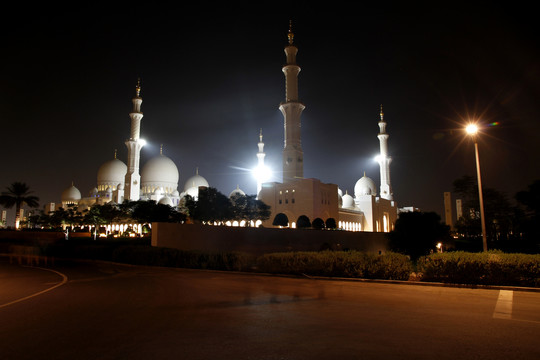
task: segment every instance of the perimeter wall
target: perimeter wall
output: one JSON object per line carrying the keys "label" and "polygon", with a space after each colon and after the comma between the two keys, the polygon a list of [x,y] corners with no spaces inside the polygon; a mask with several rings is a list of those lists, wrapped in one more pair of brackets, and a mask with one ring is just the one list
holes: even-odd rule
{"label": "perimeter wall", "polygon": [[337,230],[291,229],[267,228],[251,228],[220,226],[214,226],[194,224],[158,223],[152,223],[152,246],[173,248],[185,250],[224,251],[240,251],[260,255],[265,253],[295,251],[317,251],[327,248],[335,250],[356,250],[369,252],[384,253],[388,250],[388,242],[387,233],[366,232],[353,232]]}

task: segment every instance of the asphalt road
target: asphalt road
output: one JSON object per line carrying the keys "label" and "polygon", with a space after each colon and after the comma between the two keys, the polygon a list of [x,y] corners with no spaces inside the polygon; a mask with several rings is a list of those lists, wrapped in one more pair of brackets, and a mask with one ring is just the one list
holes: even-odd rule
{"label": "asphalt road", "polygon": [[207,271],[130,266],[102,263],[57,263],[46,268],[21,266],[0,258],[0,359],[439,359],[540,359],[540,292],[474,289],[351,281],[319,280]]}

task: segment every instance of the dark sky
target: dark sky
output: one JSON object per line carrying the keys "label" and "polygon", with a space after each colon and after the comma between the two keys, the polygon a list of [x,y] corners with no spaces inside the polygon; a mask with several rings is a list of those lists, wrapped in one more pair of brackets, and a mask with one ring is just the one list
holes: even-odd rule
{"label": "dark sky", "polygon": [[345,192],[353,193],[355,182],[365,173],[379,184],[379,169],[373,158],[379,151],[378,133],[379,105],[383,104],[389,139],[392,185],[398,206],[411,206],[443,214],[443,192],[452,190],[452,181],[464,175],[475,175],[474,148],[461,129],[469,118],[479,120],[484,126],[479,139],[483,184],[512,196],[540,177],[539,125],[538,116],[540,93],[539,46],[534,34],[533,10],[515,2],[512,9],[490,3],[472,6],[453,3],[433,6],[360,5],[360,9],[342,6],[337,10],[313,7],[261,5],[261,10],[229,7],[218,9],[203,1],[188,10],[162,6],[131,6],[115,10],[94,6],[66,11],[51,7],[17,10],[3,15],[15,21],[1,23],[2,54],[1,101],[2,162],[0,184],[2,190],[14,181],[26,181],[43,203],[59,202],[61,193],[73,181],[85,197],[96,184],[97,170],[118,151],[118,157],[126,163],[127,152],[124,142],[129,135],[131,103],[138,76],[142,78],[143,117],[140,136],[149,142],[141,154],[141,167],[163,147],[165,155],[174,160],[180,171],[179,192],[197,167],[211,185],[227,195],[238,185],[248,193],[255,193],[256,183],[246,170],[255,166],[259,128],[263,129],[267,164],[280,171],[283,142],[283,118],[277,106],[286,97],[282,70],[288,25],[292,19],[298,53],[300,99],[306,106],[302,116],[302,138],[305,176],[336,184]]}

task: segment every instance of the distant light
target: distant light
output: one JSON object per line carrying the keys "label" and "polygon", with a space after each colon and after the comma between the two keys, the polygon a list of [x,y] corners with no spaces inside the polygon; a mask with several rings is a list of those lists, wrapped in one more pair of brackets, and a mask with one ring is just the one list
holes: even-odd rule
{"label": "distant light", "polygon": [[270,169],[267,166],[263,165],[262,166],[258,166],[252,170],[252,173],[255,179],[260,182],[264,182],[268,181],[271,177],[272,173]]}
{"label": "distant light", "polygon": [[465,129],[467,133],[471,135],[475,135],[478,131],[478,126],[474,124],[469,124]]}

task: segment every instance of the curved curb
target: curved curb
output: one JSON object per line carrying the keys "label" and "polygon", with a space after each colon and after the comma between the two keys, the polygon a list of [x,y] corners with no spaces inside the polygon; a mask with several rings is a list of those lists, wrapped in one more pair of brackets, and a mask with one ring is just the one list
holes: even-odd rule
{"label": "curved curb", "polygon": [[62,277],[62,281],[49,288],[16,300],[4,304],[0,304],[0,309],[9,306],[38,296],[55,289],[67,283],[68,279],[66,275],[55,270],[45,268],[29,266],[23,266],[26,267],[33,268],[48,271],[53,272]]}

